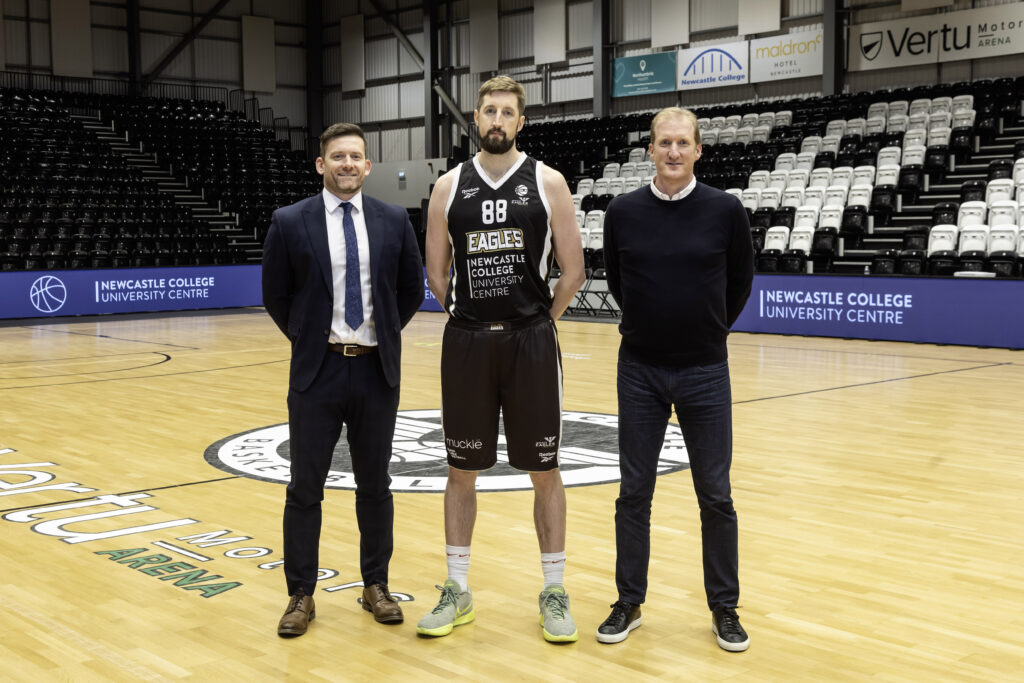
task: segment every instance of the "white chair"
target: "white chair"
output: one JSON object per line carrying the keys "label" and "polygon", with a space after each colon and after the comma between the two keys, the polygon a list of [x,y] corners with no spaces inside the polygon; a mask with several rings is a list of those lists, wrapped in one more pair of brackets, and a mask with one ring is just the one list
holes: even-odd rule
{"label": "white chair", "polygon": [[796,155],[796,168],[809,171],[813,169],[816,156],[816,154],[812,152],[802,152]]}
{"label": "white chair", "polygon": [[792,124],[792,118],[793,114],[791,110],[774,111],[773,127],[784,126],[788,126]]}
{"label": "white chair", "polygon": [[1003,252],[1014,252],[1019,240],[1020,230],[1018,226],[1004,224],[999,226],[994,225],[990,226],[988,250],[988,253]]}
{"label": "white chair", "polygon": [[929,114],[927,111],[919,111],[917,112],[912,112],[908,117],[908,125],[907,130],[928,130]]}
{"label": "white chair", "polygon": [[597,228],[591,227],[588,231],[586,246],[589,249],[594,250],[603,249],[603,227]]}
{"label": "white chair", "polygon": [[924,146],[927,139],[927,131],[923,129],[910,130],[909,129],[904,133],[903,144],[904,149],[911,146]]}
{"label": "white chair", "polygon": [[959,253],[972,252],[980,252],[987,253],[989,241],[989,226],[982,224],[972,224],[972,225],[961,227],[959,239]]}
{"label": "white chair", "polygon": [[810,172],[805,169],[799,169],[799,168],[788,172],[787,187],[796,187],[803,188],[807,187]]}
{"label": "white chair", "polygon": [[875,184],[876,167],[872,165],[862,165],[854,168],[853,174],[852,185],[864,184],[871,185]]}
{"label": "white chair", "polygon": [[862,206],[866,207],[870,206],[870,202],[873,188],[873,186],[868,184],[854,184],[850,189],[847,198],[847,206]]}
{"label": "white chair", "polygon": [[613,196],[617,196],[623,193],[625,185],[625,178],[616,178],[610,179],[608,194],[612,194]]}
{"label": "white chair", "polygon": [[782,193],[782,189],[775,187],[769,187],[761,190],[759,208],[766,208],[777,209],[781,203]]}
{"label": "white chair", "polygon": [[857,117],[857,118],[848,119],[846,123],[846,135],[858,135],[862,137],[865,133],[866,121],[864,118]]}
{"label": "white chair", "polygon": [[813,228],[817,226],[819,214],[819,207],[808,205],[797,207],[794,220],[794,227],[809,227]]}
{"label": "white chair", "polygon": [[[629,155],[628,162],[635,164],[639,162],[644,161],[646,157],[646,150],[641,147],[635,147],[631,149]],[[620,174],[621,176],[621,169]]]}
{"label": "white chair", "polygon": [[880,149],[876,158],[876,166],[880,167],[884,165],[894,164],[899,166],[901,162],[901,155],[902,151],[900,147],[891,146]]}
{"label": "white chair", "polygon": [[717,128],[721,129],[727,127],[726,121],[726,117],[722,116],[716,116],[711,118],[711,125],[713,128]]}
{"label": "white chair", "polygon": [[598,195],[609,194],[609,186],[612,179],[608,177],[603,177],[596,180],[593,187],[593,194]]}
{"label": "white chair", "polygon": [[702,132],[711,127],[710,118],[706,117],[698,117],[698,129]]}
{"label": "white chair", "polygon": [[796,208],[804,204],[804,190],[801,188],[786,188],[783,193],[781,205],[784,207],[791,207]]}
{"label": "white chair", "polygon": [[634,176],[635,177],[626,178],[624,185],[624,192],[630,192],[634,190],[639,189],[643,184],[642,179],[638,177]]}
{"label": "white chair", "polygon": [[931,109],[931,98],[920,98],[912,101],[909,108],[909,115],[913,115],[917,113],[929,113]]}
{"label": "white chair", "polygon": [[941,96],[932,98],[930,109],[930,114],[941,113],[950,113],[952,110],[952,97],[946,96]]}
{"label": "white chair", "polygon": [[706,131],[701,131],[701,142],[703,146],[712,146],[717,143],[720,130],[719,128],[711,128]]}
{"label": "white chair", "polygon": [[753,128],[758,125],[759,114],[755,113],[749,113],[742,115],[741,119],[740,128],[747,127]]}
{"label": "white chair", "polygon": [[572,195],[575,210],[580,210],[582,202],[583,195],[577,194]]}
{"label": "white chair", "polygon": [[577,194],[584,195],[591,194],[595,183],[594,179],[590,178],[583,178],[578,181],[576,192]]}
{"label": "white chair", "polygon": [[584,225],[588,232],[592,234],[596,229],[599,233],[603,229],[604,217],[605,211],[596,209],[586,213],[585,218]]}
{"label": "white chair", "polygon": [[986,204],[991,207],[995,202],[999,201],[1014,200],[1014,187],[1013,180],[1008,178],[989,180],[986,189]]}
{"label": "white chair", "polygon": [[838,155],[838,153],[841,140],[841,136],[831,135],[827,135],[822,138],[822,145],[821,152],[831,152]]}
{"label": "white chair", "polygon": [[733,127],[726,127],[728,128],[721,129],[718,136],[717,144],[730,144],[735,141],[737,129]]}
{"label": "white chair", "polygon": [[867,118],[879,117],[886,118],[889,112],[889,102],[874,102],[869,107],[867,113]]}
{"label": "white chair", "polygon": [[956,251],[958,235],[958,227],[950,224],[940,224],[930,227],[927,248],[927,255],[931,255],[936,252],[945,251]]}
{"label": "white chair", "polygon": [[636,175],[642,177],[655,174],[655,167],[653,161],[647,160],[637,164],[637,170]]}
{"label": "white chair", "polygon": [[955,113],[966,110],[974,110],[974,99],[972,94],[963,94],[953,97],[951,111]]}
{"label": "white chair", "polygon": [[873,117],[867,119],[865,127],[865,133],[870,134],[883,133],[886,129],[886,119],[879,117]]}
{"label": "white chair", "polygon": [[900,166],[897,164],[885,164],[879,166],[876,172],[875,181],[875,185],[898,185],[900,172]]}
{"label": "white chair", "polygon": [[904,114],[893,114],[888,118],[886,126],[886,131],[891,133],[896,132],[905,132],[908,127],[908,117]]}
{"label": "white chair", "polygon": [[943,112],[935,112],[929,115],[928,124],[928,129],[931,130],[938,128],[949,127],[951,126],[952,116],[950,112],[945,111]]}
{"label": "white chair", "polygon": [[619,169],[618,178],[626,178],[636,176],[637,162],[626,162],[621,165]]}
{"label": "white chair", "polygon": [[586,228],[585,226],[586,218],[586,214],[580,210],[575,210],[576,220],[581,234],[585,232]]}
{"label": "white chair", "polygon": [[796,154],[790,152],[780,154],[776,157],[774,169],[778,170],[791,170],[796,167]]}
{"label": "white chair", "polygon": [[800,150],[802,153],[807,152],[815,154],[821,151],[822,141],[821,136],[813,135],[808,135],[802,141]]}
{"label": "white chair", "polygon": [[733,114],[735,115],[730,115],[725,118],[725,127],[737,129],[739,128],[742,122],[742,116],[738,114]]}
{"label": "white chair", "polygon": [[726,193],[734,196],[738,199],[742,200],[742,195],[744,190],[740,188],[727,188],[725,191]]}
{"label": "white chair", "polygon": [[775,112],[763,112],[758,115],[757,122],[757,126],[768,126],[770,130],[775,124]]}
{"label": "white chair", "polygon": [[991,227],[1011,225],[1015,227],[1019,225],[1020,217],[1020,210],[1017,202],[1010,200],[1004,201],[997,201],[990,204],[988,211],[988,223]]}
{"label": "white chair", "polygon": [[819,208],[824,204],[825,188],[818,186],[820,187],[809,187],[804,190],[804,205],[811,205]]}
{"label": "white chair", "polygon": [[742,204],[751,211],[755,211],[760,206],[761,188],[748,187],[748,188],[742,191],[740,199]]}
{"label": "white chair", "polygon": [[771,187],[783,189],[788,186],[788,178],[790,171],[782,169],[777,169],[770,172],[768,186]]}
{"label": "white chair", "polygon": [[758,170],[751,173],[748,180],[748,188],[755,188],[760,189],[769,186],[770,172],[766,170]]}
{"label": "white chair", "polygon": [[852,184],[853,173],[854,169],[850,166],[840,166],[832,169],[832,185],[840,185],[848,187]]}
{"label": "white chair", "polygon": [[962,127],[969,127],[974,128],[976,116],[976,110],[971,109],[953,112],[951,127],[955,128]]}
{"label": "white chair", "polygon": [[960,228],[970,225],[986,224],[987,206],[985,202],[981,201],[969,201],[961,203],[958,213],[957,226]]}
{"label": "white chair", "polygon": [[734,142],[737,143],[741,143],[745,145],[749,144],[753,139],[753,127],[739,127],[736,131]]}
{"label": "white chair", "polygon": [[808,187],[828,187],[831,183],[833,169],[826,167],[813,169],[809,176]]}
{"label": "white chair", "polygon": [[1024,158],[1019,158],[1014,161],[1012,175],[1012,179],[1015,185],[1019,185],[1024,184]]}
{"label": "white chair", "polygon": [[847,124],[845,119],[835,119],[828,122],[826,128],[826,136],[836,136],[841,138],[846,132],[846,128]]}
{"label": "white chair", "polygon": [[952,129],[945,125],[945,127],[930,128],[927,135],[927,146],[940,145],[949,145]]}
{"label": "white chair", "polygon": [[766,232],[763,250],[776,250],[782,253],[788,246],[790,229],[785,226],[772,226]]}
{"label": "white chair", "polygon": [[911,145],[904,148],[902,161],[903,165],[923,165],[927,149],[924,145]]}
{"label": "white chair", "polygon": [[819,215],[818,228],[834,228],[838,230],[841,226],[843,211],[843,206],[826,205],[821,208]]}
{"label": "white chair", "polygon": [[603,168],[602,177],[607,178],[614,178],[618,177],[619,170],[620,168],[620,164],[616,162],[607,162]]}
{"label": "white chair", "polygon": [[844,207],[846,206],[849,187],[844,185],[832,185],[826,188],[823,202],[825,207],[834,206]]}
{"label": "white chair", "polygon": [[759,124],[752,129],[752,133],[751,140],[755,142],[766,142],[769,140],[771,132],[771,127],[766,125],[761,125]]}
{"label": "white chair", "polygon": [[789,250],[801,251],[805,254],[809,255],[812,247],[814,235],[814,226],[794,226],[790,234],[788,246]]}
{"label": "white chair", "polygon": [[654,173],[644,175],[641,179],[643,185],[650,185],[654,179]]}
{"label": "white chair", "polygon": [[907,116],[909,110],[909,102],[906,100],[897,100],[889,102],[889,116],[896,114]]}

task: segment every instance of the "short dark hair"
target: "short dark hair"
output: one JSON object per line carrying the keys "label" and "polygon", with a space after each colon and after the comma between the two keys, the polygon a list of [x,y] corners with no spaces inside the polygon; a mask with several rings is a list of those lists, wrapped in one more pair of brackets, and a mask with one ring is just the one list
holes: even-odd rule
{"label": "short dark hair", "polygon": [[319,138],[320,144],[319,152],[321,157],[325,157],[327,144],[334,138],[346,136],[358,136],[363,142],[365,152],[366,142],[364,132],[358,124],[341,122],[333,124],[323,131]]}

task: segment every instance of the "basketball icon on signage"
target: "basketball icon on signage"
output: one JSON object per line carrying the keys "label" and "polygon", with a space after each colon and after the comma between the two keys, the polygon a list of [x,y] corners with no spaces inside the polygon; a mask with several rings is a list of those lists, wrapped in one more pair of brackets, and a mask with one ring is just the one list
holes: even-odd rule
{"label": "basketball icon on signage", "polygon": [[40,277],[33,282],[30,288],[30,299],[33,306],[42,313],[54,313],[63,307],[67,299],[67,290],[65,284],[55,276],[46,275]]}

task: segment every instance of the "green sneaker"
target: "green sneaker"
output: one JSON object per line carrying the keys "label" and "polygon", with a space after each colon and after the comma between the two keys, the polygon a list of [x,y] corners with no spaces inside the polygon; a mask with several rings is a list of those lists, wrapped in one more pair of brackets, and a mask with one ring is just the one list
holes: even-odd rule
{"label": "green sneaker", "polygon": [[540,619],[545,640],[552,642],[574,642],[578,640],[578,631],[569,610],[569,598],[563,586],[556,583],[545,588],[539,595]]}
{"label": "green sneaker", "polygon": [[454,626],[466,624],[474,620],[475,616],[471,591],[461,592],[459,584],[455,581],[448,579],[443,586],[436,586],[441,592],[441,597],[437,605],[417,623],[417,634],[432,636],[445,636],[452,632]]}

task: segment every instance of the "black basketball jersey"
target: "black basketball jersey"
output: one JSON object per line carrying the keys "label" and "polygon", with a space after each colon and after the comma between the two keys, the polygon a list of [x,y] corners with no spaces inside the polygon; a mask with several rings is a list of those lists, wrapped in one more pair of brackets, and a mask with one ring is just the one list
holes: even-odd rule
{"label": "black basketball jersey", "polygon": [[541,174],[542,163],[523,153],[517,162],[495,183],[479,165],[476,157],[461,164],[457,169],[445,210],[453,253],[454,273],[445,298],[445,308],[453,317],[477,321],[498,321],[522,318],[550,310],[553,298],[547,281],[553,257],[553,247],[550,223],[551,208],[543,189]]}

